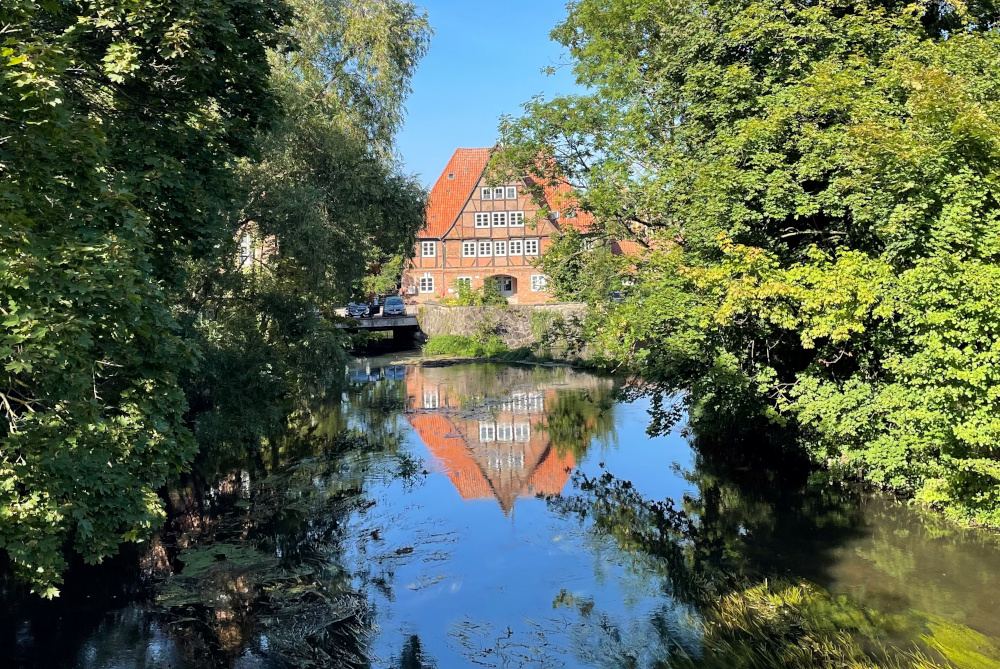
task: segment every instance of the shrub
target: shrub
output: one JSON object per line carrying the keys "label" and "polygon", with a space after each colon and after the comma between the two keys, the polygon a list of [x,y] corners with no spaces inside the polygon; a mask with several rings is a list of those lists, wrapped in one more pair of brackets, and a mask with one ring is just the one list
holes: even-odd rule
{"label": "shrub", "polygon": [[466,283],[456,281],[453,285],[456,297],[442,301],[444,304],[452,306],[492,306],[505,307],[509,304],[507,298],[502,295],[495,281],[487,279],[480,288],[473,289]]}
{"label": "shrub", "polygon": [[432,338],[424,347],[424,353],[431,355],[447,355],[461,357],[484,358],[501,356],[509,351],[503,340],[494,335],[482,339],[459,335],[440,335]]}

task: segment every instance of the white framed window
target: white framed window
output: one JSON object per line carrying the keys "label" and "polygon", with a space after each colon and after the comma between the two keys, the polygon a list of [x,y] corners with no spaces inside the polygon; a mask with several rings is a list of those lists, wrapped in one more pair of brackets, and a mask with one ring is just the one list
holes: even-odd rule
{"label": "white framed window", "polygon": [[481,200],[492,200],[493,192],[491,188],[481,188]]}
{"label": "white framed window", "polygon": [[513,433],[514,441],[521,442],[526,442],[530,440],[531,428],[530,423],[524,422],[526,423],[518,423],[514,425]]}
{"label": "white framed window", "polygon": [[489,422],[480,422],[479,424],[480,442],[492,442],[496,440],[496,427],[495,423]]}
{"label": "white framed window", "polygon": [[490,227],[490,212],[481,212],[475,214],[475,228],[486,228]]}
{"label": "white framed window", "polygon": [[507,256],[507,241],[495,241],[494,244],[494,249],[493,249],[495,257],[503,257]]}
{"label": "white framed window", "polygon": [[245,234],[240,238],[239,253],[240,264],[243,265],[252,259],[253,251],[253,242],[252,238],[249,234]]}
{"label": "white framed window", "polygon": [[462,251],[463,257],[476,257],[476,241],[463,241],[462,247]]}
{"label": "white framed window", "polygon": [[545,275],[531,275],[531,292],[543,292],[547,290],[548,280]]}
{"label": "white framed window", "polygon": [[478,256],[483,257],[490,257],[492,254],[492,241],[479,241],[478,244]]}
{"label": "white framed window", "polygon": [[510,240],[509,245],[509,252],[510,256],[523,256],[523,240],[518,239],[516,240]]}
{"label": "white framed window", "polygon": [[524,227],[524,212],[516,211],[518,212],[511,212],[508,214],[509,222],[509,227]]}
{"label": "white framed window", "polygon": [[436,257],[436,242],[426,242],[421,242],[421,256],[427,258]]}
{"label": "white framed window", "polygon": [[493,212],[492,217],[492,223],[493,227],[507,227],[507,212]]}
{"label": "white framed window", "polygon": [[472,285],[472,277],[456,277],[455,282],[456,288],[471,289]]}
{"label": "white framed window", "polygon": [[437,388],[425,389],[423,392],[423,409],[436,409],[440,408],[440,398]]}
{"label": "white framed window", "polygon": [[419,289],[421,293],[430,293],[434,292],[434,279],[430,274],[426,274],[419,279]]}
{"label": "white framed window", "polygon": [[535,239],[525,239],[524,242],[524,255],[529,256],[535,256],[539,255],[539,240]]}
{"label": "white framed window", "polygon": [[517,199],[517,188],[513,186],[507,186],[506,189],[506,199]]}
{"label": "white framed window", "polygon": [[592,238],[585,238],[583,241],[583,249],[588,252],[593,251],[595,244],[595,240]]}
{"label": "white framed window", "polygon": [[505,189],[502,187],[498,187],[493,189],[492,195],[494,200],[504,199],[504,195]]}
{"label": "white framed window", "polygon": [[514,432],[514,428],[512,424],[497,424],[496,429],[496,440],[502,442],[509,442],[513,441]]}

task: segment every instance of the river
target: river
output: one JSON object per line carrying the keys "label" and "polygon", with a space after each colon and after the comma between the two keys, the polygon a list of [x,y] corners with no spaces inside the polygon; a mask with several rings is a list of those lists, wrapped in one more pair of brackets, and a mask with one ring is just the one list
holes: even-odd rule
{"label": "river", "polygon": [[8,580],[0,581],[0,668],[13,668],[386,667],[622,667],[725,666],[716,607],[765,593],[805,597],[815,629],[841,633],[886,661],[918,651],[947,666],[1000,668],[1000,536],[956,527],[929,513],[851,488],[804,480],[803,472],[753,440],[712,445],[685,433],[683,422],[668,435],[648,436],[650,401],[613,379],[561,367],[393,364],[387,359],[360,360],[348,370],[349,387],[340,399],[292,416],[288,435],[256,450],[221,444],[168,492],[168,524],[153,541],[99,566],[73,565],[60,599],[39,602]]}

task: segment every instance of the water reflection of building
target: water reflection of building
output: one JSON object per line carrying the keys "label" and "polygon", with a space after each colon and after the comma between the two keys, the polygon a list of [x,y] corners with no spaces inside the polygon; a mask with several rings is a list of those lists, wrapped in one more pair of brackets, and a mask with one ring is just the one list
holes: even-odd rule
{"label": "water reflection of building", "polygon": [[464,499],[495,498],[505,513],[510,513],[518,496],[558,495],[566,484],[575,465],[572,453],[558,453],[552,447],[547,425],[546,408],[556,401],[556,389],[551,386],[500,394],[507,383],[493,374],[492,391],[469,387],[469,379],[448,374],[447,370],[413,367],[407,370],[406,381],[408,420]]}

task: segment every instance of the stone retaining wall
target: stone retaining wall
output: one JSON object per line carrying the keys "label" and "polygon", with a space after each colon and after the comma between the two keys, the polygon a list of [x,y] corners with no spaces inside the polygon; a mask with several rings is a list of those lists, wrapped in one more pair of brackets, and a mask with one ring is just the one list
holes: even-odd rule
{"label": "stone retaining wall", "polygon": [[585,351],[579,349],[582,332],[582,324],[587,312],[587,305],[580,303],[562,303],[539,305],[512,305],[505,307],[492,307],[447,306],[436,303],[426,303],[419,307],[418,318],[421,330],[428,337],[443,335],[477,336],[485,333],[498,335],[510,349],[528,347],[557,356],[585,357]]}

